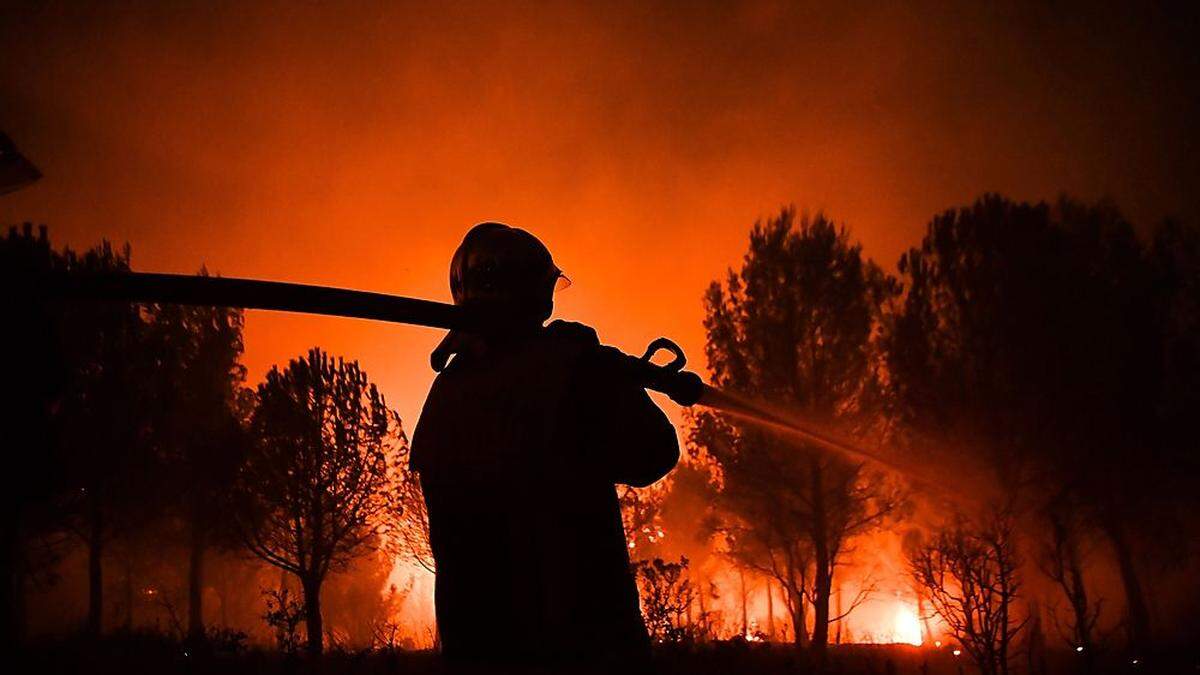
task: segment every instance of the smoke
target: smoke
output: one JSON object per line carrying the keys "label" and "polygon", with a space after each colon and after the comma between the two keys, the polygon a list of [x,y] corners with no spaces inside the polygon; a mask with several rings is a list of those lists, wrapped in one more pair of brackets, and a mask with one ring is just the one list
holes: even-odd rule
{"label": "smoke", "polygon": [[[559,297],[559,315],[596,324],[605,340],[633,353],[656,335],[671,335],[692,354],[702,351],[700,292],[743,250],[745,231],[755,218],[791,201],[848,223],[873,258],[887,263],[917,239],[929,215],[991,189],[1022,199],[1052,198],[1063,189],[1086,199],[1110,194],[1141,223],[1168,213],[1197,214],[1197,154],[1191,151],[1200,104],[1190,86],[1199,70],[1189,38],[1197,23],[1139,3],[972,6],[957,3],[828,5],[757,1],[735,3],[457,3],[452,9],[423,4],[168,3],[35,3],[10,5],[0,26],[0,105],[6,130],[47,176],[38,185],[0,200],[0,219],[46,221],[55,239],[82,248],[103,236],[132,243],[138,269],[192,272],[202,263],[225,275],[295,280],[445,299],[447,260],[464,231],[474,222],[495,218],[529,228],[545,240],[576,285]],[[408,421],[414,420],[432,376],[424,362],[437,333],[341,321],[251,314],[247,322],[247,357],[252,378],[315,343],[361,359]]]}

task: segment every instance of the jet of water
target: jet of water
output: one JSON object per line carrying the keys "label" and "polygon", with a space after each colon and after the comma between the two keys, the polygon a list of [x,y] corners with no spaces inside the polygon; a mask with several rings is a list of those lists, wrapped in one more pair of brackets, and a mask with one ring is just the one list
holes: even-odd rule
{"label": "jet of water", "polygon": [[820,424],[803,416],[759,400],[754,400],[710,385],[704,384],[698,404],[756,425],[799,440],[810,446],[839,455],[852,461],[877,465],[904,476],[917,486],[952,498],[961,503],[977,504],[984,496],[978,491],[968,491],[958,484],[936,479],[919,468],[897,460],[894,452],[888,452],[884,447],[870,448],[849,440]]}

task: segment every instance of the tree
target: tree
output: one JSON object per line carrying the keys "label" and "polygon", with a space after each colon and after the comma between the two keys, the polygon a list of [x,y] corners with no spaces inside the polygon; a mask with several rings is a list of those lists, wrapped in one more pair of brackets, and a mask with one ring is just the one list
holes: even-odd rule
{"label": "tree", "polygon": [[[145,307],[131,303],[99,302],[74,304],[57,317],[58,355],[66,377],[54,405],[58,467],[62,478],[56,500],[67,529],[77,535],[87,548],[89,597],[86,632],[94,636],[102,631],[104,575],[103,563],[109,542],[115,537],[135,532],[159,513],[164,494],[151,435],[156,422],[152,403],[161,393],[154,388]],[[71,273],[119,273],[129,270],[130,251],[128,245],[120,252],[107,242],[78,256],[69,250],[64,253],[64,269]]]}
{"label": "tree", "polygon": [[172,487],[172,509],[184,525],[188,554],[188,637],[193,640],[204,637],[203,603],[205,557],[212,544],[233,544],[223,516],[230,506],[230,489],[246,449],[245,417],[249,406],[249,392],[244,388],[245,368],[241,363],[243,318],[241,310],[227,308],[160,305],[150,315],[150,343],[154,350],[156,390],[163,392],[151,402],[159,411],[156,437],[166,480]]}
{"label": "tree", "polygon": [[1075,496],[1069,492],[1047,504],[1042,515],[1049,528],[1049,539],[1044,543],[1038,561],[1041,570],[1060,587],[1070,606],[1070,614],[1065,631],[1060,630],[1071,649],[1082,649],[1087,665],[1093,662],[1096,644],[1095,639],[1095,629],[1103,602],[1091,597],[1083,575],[1088,555],[1086,535],[1091,530],[1085,524],[1080,522],[1083,510],[1065,502]]}
{"label": "tree", "polygon": [[404,458],[407,454],[408,448],[406,439],[401,437],[399,469],[394,487],[387,520],[387,548],[394,556],[413,563],[430,573],[436,573],[436,567],[430,544],[428,512],[418,477]]}
{"label": "tree", "polygon": [[59,309],[47,301],[34,281],[37,274],[61,270],[66,264],[64,256],[52,248],[44,226],[35,234],[31,223],[22,228],[12,227],[0,241],[0,277],[6,292],[0,296],[0,313],[7,324],[0,335],[5,354],[13,355],[7,375],[10,394],[0,408],[5,435],[3,445],[9,466],[0,489],[2,541],[0,552],[0,589],[3,614],[0,639],[18,644],[25,635],[24,594],[26,584],[51,568],[63,546],[62,527],[55,501],[62,487],[62,478],[57,470],[59,455],[54,422],[56,404],[62,394],[68,374],[58,348]]}
{"label": "tree", "polygon": [[[882,306],[898,291],[894,282],[861,254],[861,247],[850,243],[848,233],[822,215],[797,219],[793,209],[785,209],[775,218],[755,224],[740,272],[730,271],[724,286],[714,281],[705,296],[708,363],[716,385],[766,399],[858,433],[866,433],[877,419],[882,389],[875,340]],[[804,602],[810,599],[813,609],[812,648],[819,662],[827,644],[833,577],[849,539],[878,526],[900,503],[899,494],[881,473],[792,439],[783,438],[736,420],[700,414],[690,440],[718,466],[723,486],[719,502],[728,517],[729,541],[736,557],[775,576],[784,588],[795,622],[797,642],[804,640]]]}
{"label": "tree", "polygon": [[[1122,579],[1131,646],[1141,651],[1150,641],[1150,621],[1139,554],[1162,546],[1142,534],[1146,521],[1167,522],[1162,495],[1182,478],[1166,440],[1185,436],[1164,434],[1160,412],[1170,407],[1162,396],[1171,377],[1164,368],[1164,333],[1170,334],[1170,315],[1194,322],[1195,313],[1184,310],[1189,282],[1163,264],[1158,280],[1132,227],[1111,204],[1084,205],[1063,197],[1055,205],[1018,203],[987,194],[971,206],[939,214],[931,222],[921,245],[902,256],[899,267],[908,293],[890,325],[888,363],[898,421],[930,446],[970,448],[981,465],[1029,511],[1044,512],[1051,501],[1063,524],[1091,524],[1107,538]],[[1186,237],[1162,229],[1171,252],[1162,259],[1186,260]]]}
{"label": "tree", "polygon": [[[702,634],[692,619],[692,609],[700,591],[693,584],[686,574],[690,563],[686,557],[681,557],[678,562],[669,562],[659,558],[638,561],[633,565],[639,582],[642,610],[647,628],[653,641],[659,643],[677,644],[695,642]],[[705,618],[701,617],[700,626],[704,626]]]}
{"label": "tree", "polygon": [[1025,620],[1017,621],[1013,616],[1013,604],[1021,587],[1019,571],[1020,563],[1015,546],[1011,515],[995,511],[983,525],[974,525],[961,516],[910,553],[910,570],[915,581],[923,590],[933,608],[984,675],[1007,675],[1009,671],[1009,654],[1014,639],[1024,626]]}
{"label": "tree", "polygon": [[[35,240],[28,225],[21,236],[13,228],[3,246],[5,273],[11,274],[14,287],[26,289],[7,302],[23,358],[18,375],[29,397],[21,399],[17,434],[27,436],[22,486],[6,492],[16,498],[26,551],[45,551],[39,544],[58,529],[76,533],[89,551],[89,605],[87,631],[96,635],[102,629],[105,558],[116,556],[123,569],[125,625],[131,627],[133,614],[133,567],[149,543],[160,550],[167,523],[159,514],[179,515],[193,524],[200,509],[208,511],[208,522],[217,522],[221,507],[217,493],[231,481],[231,439],[237,430],[236,401],[245,370],[236,362],[241,352],[241,315],[236,310],[111,302],[65,302],[36,292],[37,274],[51,272],[78,274],[128,272],[130,249],[117,250],[106,242],[80,256],[68,249],[53,251],[43,227]],[[200,595],[205,527],[192,527],[190,632],[201,635]],[[43,539],[29,539],[36,529]]]}
{"label": "tree", "polygon": [[130,248],[116,249],[106,241],[80,255],[69,249],[53,250],[43,226],[35,239],[28,224],[19,236],[14,227],[2,245],[5,277],[17,291],[6,297],[4,311],[16,329],[5,334],[15,353],[23,354],[13,373],[22,393],[5,412],[14,414],[10,427],[20,467],[13,473],[20,481],[4,491],[14,502],[6,528],[7,551],[24,550],[6,555],[6,570],[15,564],[7,607],[20,627],[19,604],[25,580],[46,575],[65,533],[73,535],[86,546],[88,562],[88,613],[84,631],[95,636],[103,630],[105,574],[105,558],[117,553],[125,570],[125,623],[132,620],[132,561],[143,534],[171,501],[162,477],[166,458],[158,452],[167,412],[161,402],[168,400],[179,382],[158,376],[169,363],[153,330],[155,308],[132,303],[66,301],[45,296],[38,275],[46,273],[86,274],[127,272],[130,268]]}
{"label": "tree", "polygon": [[402,440],[400,420],[356,362],[334,359],[316,347],[281,370],[273,367],[257,390],[257,401],[249,422],[254,444],[238,474],[238,487],[243,499],[238,518],[248,548],[261,559],[298,577],[303,591],[308,652],[319,655],[324,648],[320,598],[321,586],[331,569],[344,569],[352,559],[377,545]]}

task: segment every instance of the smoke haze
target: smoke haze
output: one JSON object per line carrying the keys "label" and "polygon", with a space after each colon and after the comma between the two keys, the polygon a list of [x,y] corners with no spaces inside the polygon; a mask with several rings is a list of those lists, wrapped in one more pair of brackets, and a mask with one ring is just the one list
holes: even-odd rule
{"label": "smoke haze", "polygon": [[[41,184],[0,201],[4,222],[45,221],[55,239],[82,248],[103,236],[132,243],[138,269],[191,272],[202,262],[221,274],[311,282],[446,299],[448,257],[470,223],[493,218],[529,228],[543,238],[576,284],[559,298],[558,315],[596,324],[605,340],[633,352],[659,334],[675,336],[698,361],[702,346],[700,291],[738,258],[749,224],[789,201],[846,222],[871,256],[890,268],[902,250],[916,242],[929,215],[992,189],[1020,199],[1053,198],[1061,189],[1087,199],[1110,195],[1138,221],[1198,213],[1196,52],[1184,43],[1197,24],[1152,7],[908,5],[900,8],[850,3],[836,11],[772,2],[735,3],[463,4],[436,11],[422,4],[49,3],[9,6],[0,25],[0,123],[47,175]],[[252,313],[246,325],[251,379],[314,344],[360,358],[411,427],[432,377],[425,357],[439,337],[432,331],[340,320]]]}

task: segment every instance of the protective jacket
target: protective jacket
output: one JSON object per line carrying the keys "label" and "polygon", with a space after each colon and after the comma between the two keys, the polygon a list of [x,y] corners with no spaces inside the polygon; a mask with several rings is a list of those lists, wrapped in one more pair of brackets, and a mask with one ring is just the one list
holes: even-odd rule
{"label": "protective jacket", "polygon": [[592,328],[556,321],[521,335],[486,338],[455,335],[454,357],[435,380],[412,439],[411,465],[419,474],[429,515],[431,545],[437,568],[435,606],[443,655],[449,658],[485,661],[628,661],[646,657],[649,645],[631,569],[615,484],[646,486],[663,477],[678,462],[679,446],[674,427],[641,387],[607,365],[611,348],[601,346]]}

